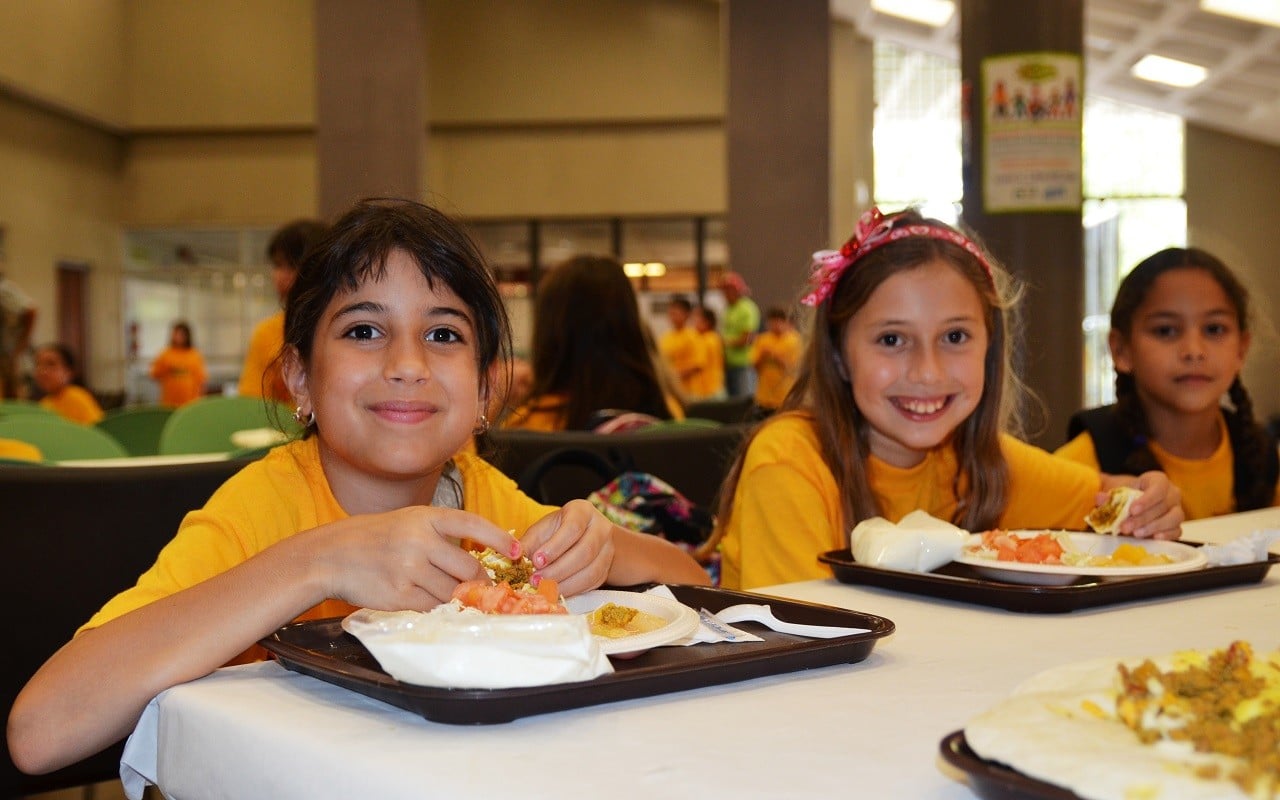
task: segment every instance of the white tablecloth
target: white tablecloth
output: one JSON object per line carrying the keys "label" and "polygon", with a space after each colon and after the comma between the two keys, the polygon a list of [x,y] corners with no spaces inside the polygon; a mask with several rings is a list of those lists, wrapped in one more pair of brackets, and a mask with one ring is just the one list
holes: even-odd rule
{"label": "white tablecloth", "polygon": [[[470,727],[439,724],[269,663],[228,669],[164,692],[149,706],[129,742],[121,775],[140,792],[142,776],[175,800],[258,797],[311,799],[331,797],[408,798],[508,795],[523,798],[889,797],[955,799],[973,797],[962,777],[937,757],[940,740],[1035,673],[1061,664],[1100,657],[1155,654],[1182,648],[1218,647],[1243,637],[1262,650],[1280,646],[1280,569],[1259,584],[1056,615],[1023,614],[820,580],[770,587],[764,593],[850,608],[891,618],[898,632],[880,641],[867,661],[846,665],[527,718],[503,725]],[[1280,508],[1187,525],[1184,538],[1215,542],[1262,526],[1280,526]]]}

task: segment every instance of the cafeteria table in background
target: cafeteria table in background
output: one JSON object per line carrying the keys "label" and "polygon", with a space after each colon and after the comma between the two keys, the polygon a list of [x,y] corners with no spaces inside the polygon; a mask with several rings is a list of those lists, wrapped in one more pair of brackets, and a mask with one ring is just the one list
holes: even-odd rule
{"label": "cafeteria table in background", "polygon": [[[1260,651],[1276,649],[1280,614],[1280,573],[1258,583],[1057,614],[1027,614],[818,579],[760,589],[761,593],[879,614],[896,622],[897,630],[861,662],[535,716],[492,726],[443,725],[271,663],[229,668],[162,693],[148,708],[127,747],[123,771],[137,788],[143,775],[170,797],[188,799],[260,796],[281,800],[324,797],[453,798],[504,793],[529,798],[675,798],[898,797],[964,800],[974,796],[961,775],[939,759],[939,741],[1006,695],[1020,682],[1051,667],[1094,658],[1152,655],[1179,649],[1221,647],[1236,639],[1250,639]],[[1183,538],[1214,543],[1262,527],[1280,527],[1280,508],[1188,523]]]}

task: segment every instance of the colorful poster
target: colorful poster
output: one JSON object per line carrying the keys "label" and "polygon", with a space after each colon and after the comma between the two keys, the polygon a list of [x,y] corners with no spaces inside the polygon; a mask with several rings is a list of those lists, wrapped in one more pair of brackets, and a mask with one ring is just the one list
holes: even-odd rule
{"label": "colorful poster", "polygon": [[1082,196],[1082,113],[1080,91],[1082,84],[1082,59],[1078,54],[1043,52],[1001,55],[987,58],[982,61],[983,177],[984,210],[988,213],[1079,210]]}

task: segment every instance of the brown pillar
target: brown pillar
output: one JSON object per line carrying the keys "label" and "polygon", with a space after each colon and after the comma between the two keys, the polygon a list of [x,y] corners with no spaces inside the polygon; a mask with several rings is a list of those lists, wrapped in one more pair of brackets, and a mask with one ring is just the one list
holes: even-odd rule
{"label": "brown pillar", "polygon": [[1027,288],[1022,305],[1023,335],[1016,339],[1020,347],[1019,369],[1025,381],[1044,404],[1045,415],[1027,414],[1029,440],[1051,449],[1064,441],[1067,418],[1082,405],[1084,258],[1081,203],[1080,144],[1082,93],[1083,0],[960,0],[961,71],[966,100],[964,111],[966,121],[963,218],[993,253]]}
{"label": "brown pillar", "polygon": [[827,0],[726,0],[722,6],[728,53],[727,134],[728,218],[727,231],[730,266],[744,276],[762,309],[771,304],[790,305],[806,275],[810,253],[829,245],[829,10]]}
{"label": "brown pillar", "polygon": [[426,146],[424,116],[425,75],[421,11],[418,0],[316,0],[318,193],[321,216],[331,219],[363,196],[421,197],[422,191],[422,165]]}

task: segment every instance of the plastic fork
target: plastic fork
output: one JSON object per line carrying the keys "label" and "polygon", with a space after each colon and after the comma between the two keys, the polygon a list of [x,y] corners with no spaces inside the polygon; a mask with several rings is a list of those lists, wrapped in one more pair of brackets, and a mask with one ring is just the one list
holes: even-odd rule
{"label": "plastic fork", "polygon": [[813,638],[834,638],[869,632],[869,629],[847,627],[812,625],[788,622],[778,619],[773,613],[770,606],[765,604],[739,604],[730,606],[714,613],[714,617],[726,623],[753,621],[764,625],[774,631]]}

